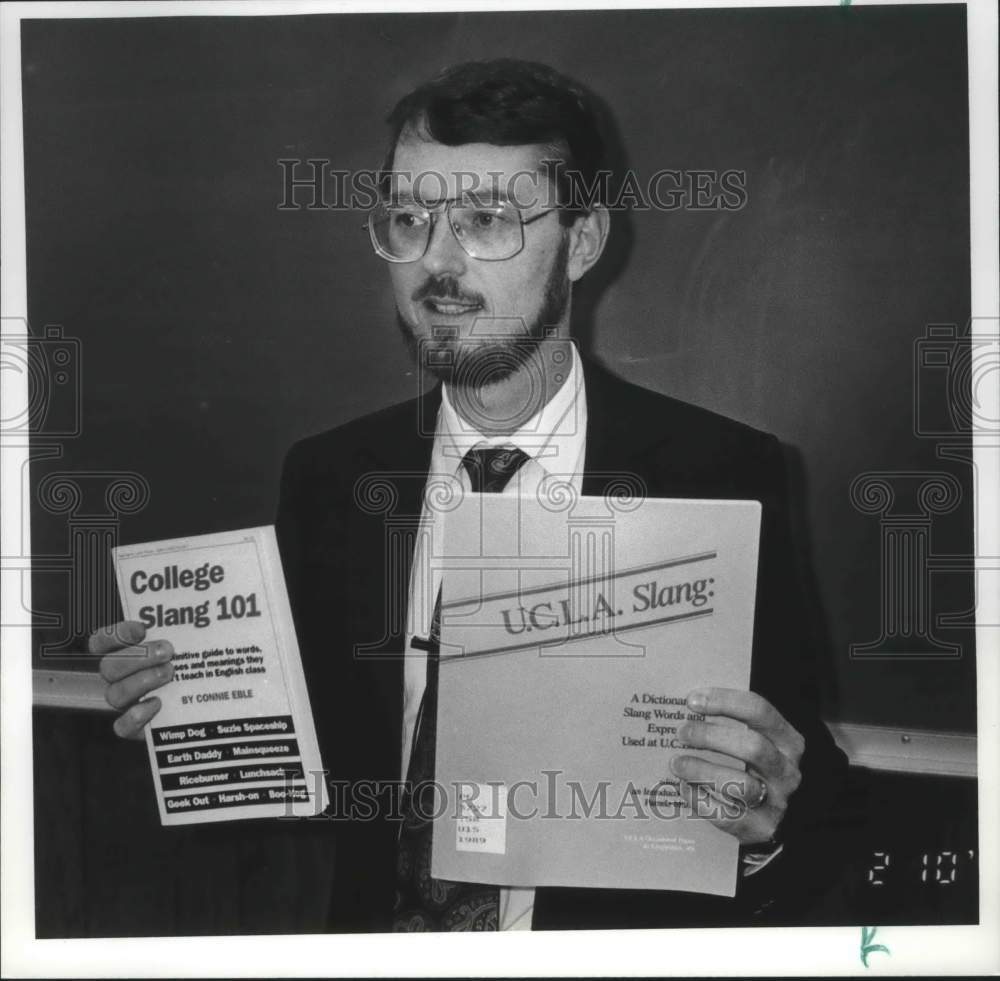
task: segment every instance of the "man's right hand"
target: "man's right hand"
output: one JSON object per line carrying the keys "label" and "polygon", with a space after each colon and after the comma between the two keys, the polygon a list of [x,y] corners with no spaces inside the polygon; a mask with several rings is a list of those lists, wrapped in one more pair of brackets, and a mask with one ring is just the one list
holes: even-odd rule
{"label": "man's right hand", "polygon": [[145,641],[145,626],[139,621],[124,621],[112,626],[98,629],[89,638],[88,644],[91,655],[104,655],[100,663],[100,675],[109,684],[104,696],[111,707],[121,712],[112,727],[119,737],[130,739],[142,739],[145,725],[154,717],[162,705],[158,697],[142,697],[169,682],[173,676],[172,658],[175,653],[170,642],[163,640]]}

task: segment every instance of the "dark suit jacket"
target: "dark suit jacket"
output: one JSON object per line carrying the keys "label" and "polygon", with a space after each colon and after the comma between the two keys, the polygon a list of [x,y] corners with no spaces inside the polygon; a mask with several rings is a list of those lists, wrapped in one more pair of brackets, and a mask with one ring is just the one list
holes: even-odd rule
{"label": "dark suit jacket", "polygon": [[[331,931],[374,931],[390,929],[398,821],[384,815],[390,801],[383,792],[380,809],[372,805],[375,781],[400,781],[404,626],[413,537],[430,460],[440,389],[298,443],[290,450],[283,473],[277,528],[324,763],[334,781],[342,782],[334,795],[336,850],[335,885],[330,911]],[[757,875],[742,879],[735,900],[673,892],[539,888],[536,894],[533,929],[727,925],[800,921],[810,896],[816,894],[838,864],[838,836],[829,825],[846,771],[846,761],[817,716],[816,666],[809,646],[790,535],[780,445],[773,437],[701,409],[625,383],[585,361],[588,425],[583,493],[597,496],[624,476],[640,483],[648,496],[760,500],[763,512],[751,688],[770,700],[806,738],[802,785],[793,798],[781,831],[786,851]],[[352,820],[343,820],[350,800],[360,807]]]}

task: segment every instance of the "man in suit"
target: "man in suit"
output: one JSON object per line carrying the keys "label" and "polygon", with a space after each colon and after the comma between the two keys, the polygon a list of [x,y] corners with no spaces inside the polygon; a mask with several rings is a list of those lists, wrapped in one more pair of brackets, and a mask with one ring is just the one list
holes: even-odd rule
{"label": "man in suit", "polygon": [[[544,66],[507,60],[453,67],[402,100],[389,117],[392,133],[378,203],[368,219],[372,245],[387,262],[401,330],[422,368],[443,382],[423,396],[299,443],[289,453],[282,479],[277,528],[325,765],[340,786],[383,785],[433,774],[433,718],[436,711],[437,583],[416,533],[388,539],[387,526],[416,531],[435,520],[430,490],[438,479],[458,481],[465,492],[530,493],[556,475],[584,494],[605,494],[623,479],[649,497],[759,499],[763,508],[751,692],[711,689],[691,693],[687,704],[706,719],[687,723],[680,734],[691,749],[671,766],[691,802],[695,787],[737,787],[738,816],[714,810],[706,816],[743,845],[740,884],[735,901],[669,892],[564,889],[472,890],[429,880],[419,858],[424,846],[411,837],[413,798],[404,797],[400,808],[381,800],[372,819],[332,823],[337,847],[331,930],[462,929],[736,925],[789,917],[836,863],[837,836],[825,825],[844,781],[846,762],[817,716],[816,678],[795,571],[779,445],[774,438],[695,407],[629,385],[579,356],[570,334],[573,286],[601,259],[611,219],[604,204],[578,191],[597,186],[604,152],[591,99],[583,88]],[[171,678],[169,642],[146,640],[140,626],[129,623],[94,635],[94,653],[115,652],[101,663],[120,736],[137,738],[160,705],[151,692]],[[697,750],[721,751],[745,763],[746,771],[707,762]],[[745,730],[712,723],[723,716],[746,723]],[[330,617],[334,599],[350,621]]]}

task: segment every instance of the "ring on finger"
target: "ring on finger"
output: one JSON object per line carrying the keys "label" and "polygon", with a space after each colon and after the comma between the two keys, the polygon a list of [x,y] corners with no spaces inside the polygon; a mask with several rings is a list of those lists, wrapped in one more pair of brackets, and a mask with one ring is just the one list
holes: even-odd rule
{"label": "ring on finger", "polygon": [[749,810],[754,810],[762,806],[766,801],[768,797],[768,785],[763,779],[757,778],[759,786],[758,796],[752,800],[747,800],[747,806]]}

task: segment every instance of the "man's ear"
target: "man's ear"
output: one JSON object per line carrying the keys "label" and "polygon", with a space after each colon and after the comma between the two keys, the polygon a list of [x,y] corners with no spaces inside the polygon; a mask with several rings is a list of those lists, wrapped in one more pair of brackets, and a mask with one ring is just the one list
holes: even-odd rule
{"label": "man's ear", "polygon": [[569,229],[570,243],[568,256],[567,273],[571,282],[577,282],[597,262],[604,250],[610,230],[610,216],[607,208],[603,206],[595,206],[590,212],[577,218]]}

